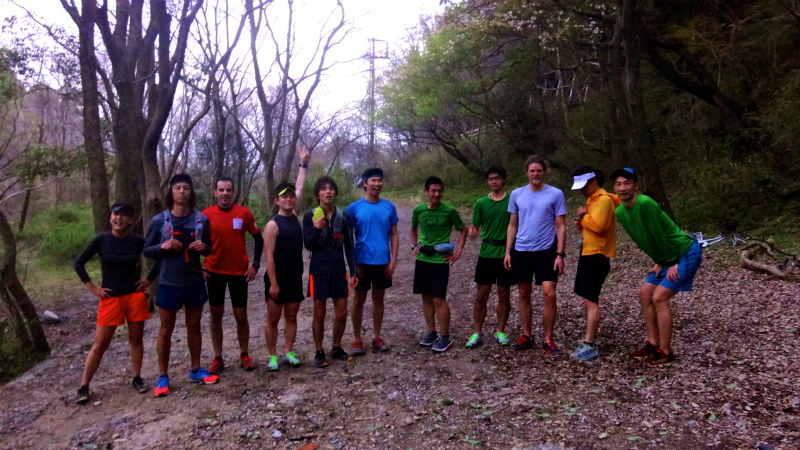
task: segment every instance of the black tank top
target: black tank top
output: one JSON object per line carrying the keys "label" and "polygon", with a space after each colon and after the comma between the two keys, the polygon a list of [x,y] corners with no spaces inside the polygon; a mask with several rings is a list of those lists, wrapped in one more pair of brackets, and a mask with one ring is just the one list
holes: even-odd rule
{"label": "black tank top", "polygon": [[272,219],[278,227],[279,233],[276,239],[276,244],[274,254],[274,259],[276,267],[276,273],[288,275],[303,274],[303,261],[302,257],[303,241],[302,230],[297,216],[293,215],[288,217],[277,214]]}

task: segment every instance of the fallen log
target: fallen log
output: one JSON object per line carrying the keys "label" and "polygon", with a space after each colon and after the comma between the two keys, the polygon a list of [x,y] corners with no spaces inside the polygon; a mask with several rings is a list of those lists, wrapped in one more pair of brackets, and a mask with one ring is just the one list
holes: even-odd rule
{"label": "fallen log", "polygon": [[764,253],[771,256],[774,260],[774,254],[771,242],[761,242],[753,243],[744,248],[740,255],[740,262],[742,267],[758,272],[767,274],[786,281],[795,282],[800,281],[797,275],[768,264],[754,260],[759,254]]}

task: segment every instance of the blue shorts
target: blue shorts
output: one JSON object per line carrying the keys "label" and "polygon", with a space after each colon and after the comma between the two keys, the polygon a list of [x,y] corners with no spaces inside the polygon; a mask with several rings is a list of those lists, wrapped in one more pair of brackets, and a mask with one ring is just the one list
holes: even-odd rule
{"label": "blue shorts", "polygon": [[190,308],[203,307],[208,298],[205,282],[201,279],[197,283],[187,286],[170,286],[161,284],[157,291],[156,300],[156,304],[159,308],[170,311],[177,311],[185,307]]}
{"label": "blue shorts", "polygon": [[666,276],[669,267],[662,267],[662,269],[658,274],[652,273],[648,274],[645,282],[653,285],[660,286],[675,291],[680,291],[684,292],[692,290],[693,281],[702,261],[702,250],[699,244],[695,241],[685,253],[681,257],[678,264],[679,279],[675,281],[669,281]]}

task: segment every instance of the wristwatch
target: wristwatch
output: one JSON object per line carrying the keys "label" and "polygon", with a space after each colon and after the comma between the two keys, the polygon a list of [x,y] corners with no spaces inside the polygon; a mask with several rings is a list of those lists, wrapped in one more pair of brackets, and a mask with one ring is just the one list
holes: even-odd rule
{"label": "wristwatch", "polygon": [[584,217],[587,213],[588,212],[584,212],[582,213],[578,216],[579,220],[581,220],[582,221]]}
{"label": "wristwatch", "polygon": [[308,168],[308,164],[306,163],[300,163],[298,166],[298,167],[303,168]]}
{"label": "wristwatch", "polygon": [[557,256],[561,256],[563,258],[567,257],[566,256],[566,252],[557,252]]}

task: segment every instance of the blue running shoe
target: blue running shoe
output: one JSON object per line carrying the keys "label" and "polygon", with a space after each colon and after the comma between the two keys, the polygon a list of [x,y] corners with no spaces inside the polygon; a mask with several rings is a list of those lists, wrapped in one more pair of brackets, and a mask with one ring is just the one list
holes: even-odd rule
{"label": "blue running shoe", "polygon": [[600,354],[598,348],[595,346],[589,345],[585,343],[581,343],[570,355],[573,359],[580,361],[587,362],[597,358]]}
{"label": "blue running shoe", "polygon": [[170,392],[169,387],[169,378],[167,375],[163,375],[158,378],[157,382],[157,386],[154,391],[155,397],[163,397],[169,395]]}
{"label": "blue running shoe", "polygon": [[192,381],[197,383],[210,384],[215,384],[219,381],[219,377],[210,373],[204,368],[200,367],[192,370],[190,370],[189,376]]}

